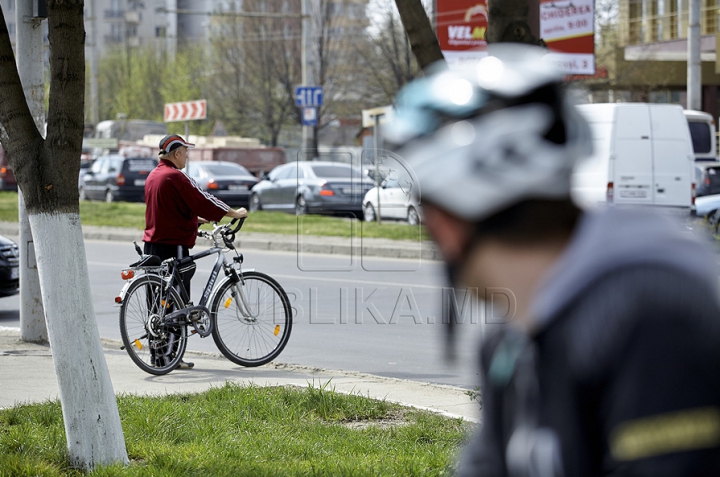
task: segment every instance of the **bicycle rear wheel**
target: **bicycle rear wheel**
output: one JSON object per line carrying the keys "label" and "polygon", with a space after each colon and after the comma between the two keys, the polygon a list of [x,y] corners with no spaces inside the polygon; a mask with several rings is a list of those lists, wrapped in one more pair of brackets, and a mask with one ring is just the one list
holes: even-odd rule
{"label": "bicycle rear wheel", "polygon": [[[228,279],[221,283],[214,295],[210,310],[215,320],[215,324],[212,335],[217,347],[231,362],[248,367],[260,366],[269,362],[279,355],[287,343],[292,329],[292,316],[288,298],[282,287],[271,277],[259,272],[244,272],[242,281],[236,284]],[[240,295],[241,290],[245,300]]]}
{"label": "bicycle rear wheel", "polygon": [[143,275],[133,281],[128,288],[121,306],[119,319],[121,336],[126,351],[137,366],[146,372],[155,375],[165,375],[174,369],[183,357],[187,344],[187,327],[165,322],[163,317],[173,311],[184,308],[184,304],[174,289],[170,289],[169,302],[165,302],[165,293],[167,289],[162,278],[156,275]]}

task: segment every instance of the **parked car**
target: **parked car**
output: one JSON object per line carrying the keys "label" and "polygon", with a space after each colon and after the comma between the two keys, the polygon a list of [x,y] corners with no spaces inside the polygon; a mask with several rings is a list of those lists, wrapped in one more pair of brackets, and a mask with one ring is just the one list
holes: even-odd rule
{"label": "parked car", "polygon": [[[421,221],[421,209],[412,192],[413,185],[409,180],[390,175],[382,181],[380,187],[374,187],[367,192],[364,197],[363,202],[364,219],[369,222],[376,221],[377,211],[380,210],[381,219],[390,219],[405,220],[411,225],[418,225]],[[378,210],[378,194],[380,202],[380,207]]]}
{"label": "parked car", "polygon": [[579,163],[572,174],[572,193],[578,203],[586,207],[609,203],[620,205],[639,205],[657,207],[684,214],[692,209],[694,197],[694,152],[688,122],[681,106],[666,104],[628,103],[612,103],[608,104],[587,104],[578,106],[578,110],[588,122],[592,133],[594,151],[591,157]]}
{"label": "parked car", "polygon": [[19,293],[19,250],[17,244],[4,236],[0,236],[0,297],[5,297],[14,295]]}
{"label": "parked car", "polygon": [[321,161],[302,161],[282,165],[275,168],[252,189],[249,208],[251,212],[259,210],[278,210],[302,215],[308,213],[331,214],[350,214],[362,218],[362,200],[366,193],[375,184],[361,170],[344,163]]}
{"label": "parked car", "polygon": [[187,167],[187,174],[205,191],[232,206],[249,206],[250,189],[260,181],[241,165],[232,162],[216,161],[191,161]]}
{"label": "parked car", "polygon": [[720,162],[695,162],[696,197],[711,195],[720,194]]}
{"label": "parked car", "polygon": [[119,154],[99,156],[93,163],[88,171],[83,177],[79,192],[81,200],[104,200],[108,202],[118,201],[144,201],[144,189],[145,181],[150,171],[157,166],[158,160],[151,157],[126,156]]}

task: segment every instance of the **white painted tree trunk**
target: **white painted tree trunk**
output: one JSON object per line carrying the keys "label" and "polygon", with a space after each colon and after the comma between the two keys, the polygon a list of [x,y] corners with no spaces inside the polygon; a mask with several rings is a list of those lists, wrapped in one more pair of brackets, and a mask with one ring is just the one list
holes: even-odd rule
{"label": "white painted tree trunk", "polygon": [[77,213],[28,214],[34,239],[49,340],[58,382],[71,464],[89,469],[99,464],[129,463],[114,391],[105,359],[94,313],[80,219]]}

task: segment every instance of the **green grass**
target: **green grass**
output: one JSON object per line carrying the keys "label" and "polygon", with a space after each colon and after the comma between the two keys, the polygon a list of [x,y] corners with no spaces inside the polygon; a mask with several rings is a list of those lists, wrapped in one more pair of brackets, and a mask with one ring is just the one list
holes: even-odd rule
{"label": "green grass", "polygon": [[[299,217],[287,213],[261,211],[252,214],[243,227],[243,232],[270,233],[293,235],[298,234],[346,237],[353,236],[371,238],[383,238],[395,240],[415,240],[428,238],[423,226],[414,227],[403,223],[387,222],[380,224],[334,217],[311,215]],[[145,204],[124,202],[107,203],[98,201],[81,201],[80,206],[81,221],[85,225],[123,227],[142,230],[144,225]],[[0,192],[0,221],[17,221],[17,192]]]}
{"label": "green grass", "polygon": [[[339,394],[325,386],[304,388],[242,386],[227,384],[204,393],[156,397],[120,396],[118,400],[130,465],[98,468],[92,476],[388,476],[434,476],[451,475],[458,450],[470,433],[472,426],[460,420],[447,418],[356,395]],[[84,474],[68,466],[64,430],[59,402],[54,401],[35,405],[23,405],[0,411],[0,475],[25,476],[78,476]]]}

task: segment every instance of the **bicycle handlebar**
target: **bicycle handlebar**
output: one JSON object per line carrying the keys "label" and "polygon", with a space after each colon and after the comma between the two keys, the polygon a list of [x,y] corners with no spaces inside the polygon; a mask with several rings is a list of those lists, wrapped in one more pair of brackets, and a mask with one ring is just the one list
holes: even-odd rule
{"label": "bicycle handlebar", "polygon": [[[234,219],[228,224],[218,225],[216,222],[214,228],[211,233],[200,229],[198,231],[198,236],[206,238],[212,238],[220,235],[227,246],[230,247],[235,238],[235,235],[242,227],[246,218]],[[234,229],[232,225],[236,225]]]}
{"label": "bicycle handlebar", "polygon": [[229,227],[233,227],[233,224],[237,223],[237,225],[233,230],[232,228],[230,232],[233,234],[237,233],[242,227],[244,223],[245,219],[246,218],[243,218],[239,219],[232,219],[229,225]]}

